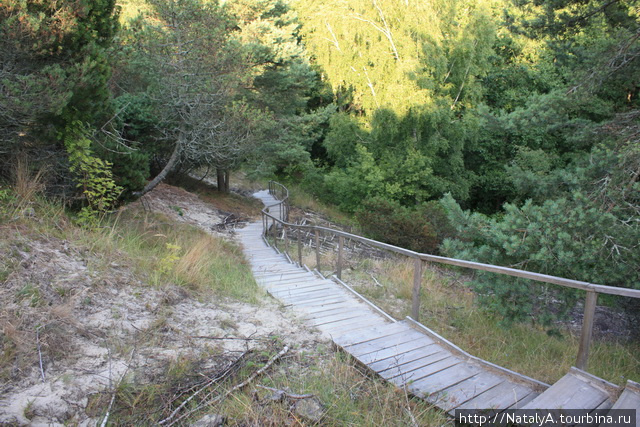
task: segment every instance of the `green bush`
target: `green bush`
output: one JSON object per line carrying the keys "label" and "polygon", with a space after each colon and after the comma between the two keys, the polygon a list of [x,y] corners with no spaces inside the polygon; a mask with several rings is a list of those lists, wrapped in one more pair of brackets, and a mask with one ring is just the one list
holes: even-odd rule
{"label": "green bush", "polygon": [[416,251],[428,253],[437,253],[439,245],[445,238],[453,236],[454,231],[447,218],[446,213],[438,201],[427,202],[412,208],[402,206],[396,202],[377,197],[365,201],[356,212],[356,217],[365,234],[371,238]]}
{"label": "green bush", "polygon": [[[538,205],[528,201],[521,207],[505,203],[503,216],[494,218],[462,211],[455,201],[449,197],[442,200],[451,220],[462,238],[445,240],[442,252],[452,257],[515,268],[605,285],[624,287],[637,287],[640,282],[640,255],[636,247],[640,239],[640,227],[636,224],[619,221],[613,214],[602,209],[581,193],[576,192],[568,197],[550,200]],[[504,316],[508,320],[523,320],[531,316],[545,323],[566,313],[573,307],[580,292],[554,285],[541,284],[489,273],[480,273],[476,277],[473,284],[485,305]]]}

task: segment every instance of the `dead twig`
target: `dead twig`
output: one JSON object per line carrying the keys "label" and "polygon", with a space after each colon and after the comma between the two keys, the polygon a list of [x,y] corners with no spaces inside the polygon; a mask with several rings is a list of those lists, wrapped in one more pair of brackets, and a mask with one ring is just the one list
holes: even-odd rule
{"label": "dead twig", "polygon": [[276,394],[280,397],[285,397],[285,398],[294,400],[305,399],[315,397],[315,395],[311,394],[293,394],[288,392],[284,390],[274,388],[261,385],[257,385],[257,387],[274,392]]}
{"label": "dead twig", "polygon": [[[211,405],[222,400],[232,393],[244,387],[253,381],[258,376],[265,372],[268,369],[278,360],[289,351],[289,347],[285,346],[281,351],[269,359],[269,361],[260,369],[255,372],[242,382],[236,385],[224,393],[209,400],[206,397],[204,402],[195,408],[179,417],[167,425],[169,426],[173,425],[188,416],[199,410],[206,405]],[[170,416],[159,422],[160,425],[165,424],[170,421],[185,404],[207,387],[204,387],[199,390],[176,409]]]}
{"label": "dead twig", "polygon": [[135,346],[131,352],[128,363],[126,364],[126,368],[120,379],[116,384],[112,384],[111,379],[111,352],[109,349],[109,354],[110,374],[109,379],[110,385],[113,389],[112,392],[112,396],[104,418],[100,426],[101,427],[106,427],[112,408],[116,398],[117,390],[119,386],[127,374],[135,353],[136,349]]}
{"label": "dead twig", "polygon": [[194,339],[198,339],[219,340],[230,340],[251,341],[268,341],[270,340],[265,338],[237,337],[225,337],[205,336],[190,336],[187,338]]}
{"label": "dead twig", "polygon": [[43,367],[43,361],[42,357],[41,348],[39,337],[39,331],[42,326],[38,326],[36,329],[36,337],[37,347],[39,358],[39,365],[41,373],[43,384],[46,380],[45,379],[45,375]]}

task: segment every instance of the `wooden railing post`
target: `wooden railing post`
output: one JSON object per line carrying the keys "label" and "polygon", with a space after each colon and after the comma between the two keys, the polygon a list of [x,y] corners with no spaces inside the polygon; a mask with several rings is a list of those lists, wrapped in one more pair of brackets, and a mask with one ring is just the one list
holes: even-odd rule
{"label": "wooden railing post", "polygon": [[419,323],[420,301],[420,296],[422,273],[422,260],[419,258],[415,258],[414,263],[413,291],[412,294],[412,319]]}
{"label": "wooden railing post", "polygon": [[297,238],[298,254],[299,264],[302,268],[303,263],[302,256],[302,246],[301,229],[297,229]]}
{"label": "wooden railing post", "polygon": [[584,307],[584,311],[581,338],[578,353],[576,364],[576,367],[582,370],[586,370],[588,362],[589,349],[591,341],[597,300],[597,293],[592,290],[588,290],[586,296]]}
{"label": "wooden railing post", "polygon": [[272,236],[274,240],[274,247],[277,248],[277,225],[276,220],[277,219],[273,218],[272,227],[273,227],[272,232]]}
{"label": "wooden railing post", "polygon": [[337,276],[340,280],[341,279],[343,251],[344,240],[343,236],[339,236],[338,254],[337,265]]}
{"label": "wooden railing post", "polygon": [[320,271],[320,256],[319,237],[319,232],[316,228],[315,232],[315,236],[316,256],[316,271],[317,269],[319,273]]}
{"label": "wooden railing post", "polygon": [[283,232],[284,246],[284,250],[285,254],[288,254],[288,247],[287,230],[287,226],[283,224]]}

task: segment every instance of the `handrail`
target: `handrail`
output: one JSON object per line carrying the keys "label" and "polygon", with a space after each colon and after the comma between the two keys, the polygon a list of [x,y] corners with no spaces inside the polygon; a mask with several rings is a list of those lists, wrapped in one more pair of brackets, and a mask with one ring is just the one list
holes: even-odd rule
{"label": "handrail", "polygon": [[[289,205],[288,201],[289,193],[285,186],[274,181],[269,182],[269,193],[278,200],[278,190],[283,194],[283,198],[277,203],[269,206],[262,210],[264,231],[267,233],[269,218],[271,218],[275,229],[278,222],[285,230],[285,247],[286,245],[286,228],[301,230],[309,230],[315,232],[316,238],[316,250],[317,264],[320,264],[320,255],[317,240],[318,232],[325,232],[340,237],[338,263],[338,275],[340,279],[342,246],[344,238],[364,243],[377,248],[386,250],[406,256],[415,260],[414,284],[412,316],[417,322],[419,315],[420,293],[422,269],[423,262],[432,262],[462,267],[533,280],[586,291],[587,293],[584,312],[582,333],[576,366],[580,369],[586,370],[588,355],[588,349],[590,345],[597,298],[597,294],[606,294],[636,298],[640,298],[640,290],[602,285],[506,267],[421,253],[342,231],[321,226],[293,224],[288,222]],[[282,204],[281,212],[286,211],[285,219],[277,218],[269,212],[269,208]],[[300,259],[300,242],[298,242]]]}

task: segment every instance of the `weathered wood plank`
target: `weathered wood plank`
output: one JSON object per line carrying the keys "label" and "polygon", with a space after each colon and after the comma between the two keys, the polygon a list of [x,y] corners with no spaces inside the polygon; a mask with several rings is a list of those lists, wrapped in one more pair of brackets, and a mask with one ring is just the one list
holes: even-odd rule
{"label": "weathered wood plank", "polygon": [[326,282],[319,280],[312,281],[307,281],[297,282],[282,284],[274,284],[265,286],[268,291],[278,292],[283,290],[290,289],[300,289],[318,287],[322,286],[326,286]]}
{"label": "weathered wood plank", "polygon": [[346,328],[353,326],[351,325],[366,327],[372,323],[380,320],[374,315],[370,312],[365,312],[365,314],[356,317],[325,324],[318,326],[320,330],[326,331],[330,331],[334,332]]}
{"label": "weathered wood plank", "polygon": [[[438,361],[427,365],[415,370],[397,375],[395,377],[389,378],[389,381],[399,386],[404,386],[408,384],[414,385],[417,382],[436,374],[441,371],[448,369],[462,363],[460,359],[454,356],[449,356]],[[420,397],[420,390],[415,388],[409,390]]]}
{"label": "weathered wood plank", "polygon": [[438,346],[434,344],[428,344],[428,345],[415,348],[399,354],[395,354],[384,358],[375,360],[368,363],[369,368],[377,372],[379,372],[395,367],[406,364],[431,355],[435,353],[443,352],[443,350]]}
{"label": "weathered wood plank", "polygon": [[335,338],[335,343],[344,348],[367,341],[387,336],[405,330],[405,326],[400,323],[388,323],[377,327],[373,327],[363,331],[355,333],[347,334]]}
{"label": "weathered wood plank", "polygon": [[397,333],[362,343],[349,346],[347,349],[351,354],[358,356],[366,354],[375,351],[379,351],[388,348],[394,348],[401,344],[420,341],[424,345],[429,343],[433,343],[433,340],[412,330],[405,330],[398,331]]}
{"label": "weathered wood plank", "polygon": [[[405,376],[412,375],[410,379],[416,379],[422,376],[419,372],[414,374],[413,373],[414,371],[418,371],[432,364],[451,358],[453,356],[448,352],[436,346],[430,346],[435,348],[433,348],[431,353],[425,352],[424,356],[406,363],[398,365],[390,365],[385,369],[378,372],[380,376],[386,379],[391,379],[400,376]],[[457,362],[453,358],[450,362]]]}
{"label": "weathered wood plank", "polygon": [[[640,384],[631,381],[629,379],[625,388],[622,393],[613,406],[612,409],[633,409],[640,410]],[[637,421],[640,422],[640,417],[637,417]]]}
{"label": "weathered wood plank", "polygon": [[430,396],[428,400],[446,412],[452,410],[482,393],[504,382],[505,378],[499,376],[485,371],[482,371],[470,378],[457,384],[444,389],[441,391]]}
{"label": "weathered wood plank", "polygon": [[329,335],[331,335],[332,339],[336,337],[344,334],[350,332],[358,331],[368,329],[371,327],[386,325],[386,321],[377,317],[373,317],[366,323],[360,323],[347,325],[340,327],[335,327],[328,331]]}
{"label": "weathered wood plank", "polygon": [[318,318],[333,314],[336,314],[340,312],[351,310],[355,307],[364,309],[367,308],[365,305],[356,303],[349,302],[345,302],[332,305],[328,307],[322,307],[314,308],[307,310],[307,318],[312,319]]}
{"label": "weathered wood plank", "polygon": [[288,296],[283,294],[277,297],[280,299],[287,305],[292,305],[311,303],[319,300],[322,301],[326,298],[337,298],[341,297],[343,300],[345,297],[336,292],[329,290],[321,290],[319,291],[314,291],[307,294],[301,295],[296,295]]}
{"label": "weathered wood plank", "polygon": [[[635,409],[636,413],[636,427],[640,427],[640,384],[629,380],[628,381],[625,388],[611,409]],[[613,424],[613,426],[618,427],[618,426],[622,427],[624,425],[620,423],[621,424]],[[628,427],[628,425],[624,426]]]}
{"label": "weathered wood plank", "polygon": [[322,280],[310,273],[299,271],[295,273],[289,273],[282,275],[275,275],[267,277],[260,277],[256,278],[256,281],[266,285],[273,285],[282,284],[282,285],[290,283],[310,281],[317,280]]}
{"label": "weathered wood plank", "polygon": [[508,408],[521,401],[525,398],[533,393],[530,388],[522,385],[506,381],[478,395],[472,399],[458,406],[456,409],[483,410],[483,413],[490,415]]}
{"label": "weathered wood plank", "polygon": [[[427,336],[427,339],[423,340],[416,340],[400,344],[370,353],[358,356],[359,360],[360,360],[367,365],[376,361],[419,348],[425,347],[433,344],[433,342],[429,341]],[[448,354],[451,353],[444,351]]]}
{"label": "weathered wood plank", "polygon": [[362,308],[362,306],[347,300],[326,306],[307,307],[304,311],[306,317],[312,319],[333,313],[336,313],[341,311],[353,309],[355,307]]}
{"label": "weathered wood plank", "polygon": [[573,370],[559,380],[543,393],[523,408],[524,409],[594,409],[610,398],[609,393],[583,377],[578,375]]}
{"label": "weathered wood plank", "polygon": [[370,316],[371,312],[368,310],[353,310],[349,312],[343,312],[335,315],[312,320],[312,323],[317,326],[320,326],[334,323],[345,320],[357,318],[360,319]]}
{"label": "weathered wood plank", "polygon": [[483,372],[478,366],[463,362],[452,366],[448,368],[413,382],[409,385],[409,389],[413,391],[416,395],[427,397],[427,401],[434,403],[438,398],[438,392],[467,380]]}
{"label": "weathered wood plank", "polygon": [[303,301],[296,303],[294,307],[303,311],[309,307],[324,307],[331,306],[336,303],[341,302],[346,302],[347,300],[341,295],[336,295],[326,299],[315,300]]}
{"label": "weathered wood plank", "polygon": [[327,283],[319,283],[305,286],[304,284],[292,284],[288,286],[283,286],[267,288],[268,292],[275,296],[284,295],[292,296],[297,295],[304,295],[316,291],[332,291],[337,294],[336,288],[326,284]]}
{"label": "weathered wood plank", "polygon": [[[402,330],[395,333],[395,334],[351,346],[345,349],[354,356],[360,356],[374,352],[378,352],[387,348],[395,348],[400,345],[407,343],[411,343],[423,337],[418,337],[408,334],[406,330]],[[431,342],[429,340],[425,343]]]}
{"label": "weathered wood plank", "polygon": [[308,277],[310,278],[313,277],[309,272],[303,271],[299,269],[291,270],[282,270],[278,269],[276,272],[275,268],[273,271],[266,271],[263,273],[259,272],[255,273],[256,275],[256,280],[263,283],[268,283],[274,281],[278,281],[288,279],[298,279]]}

